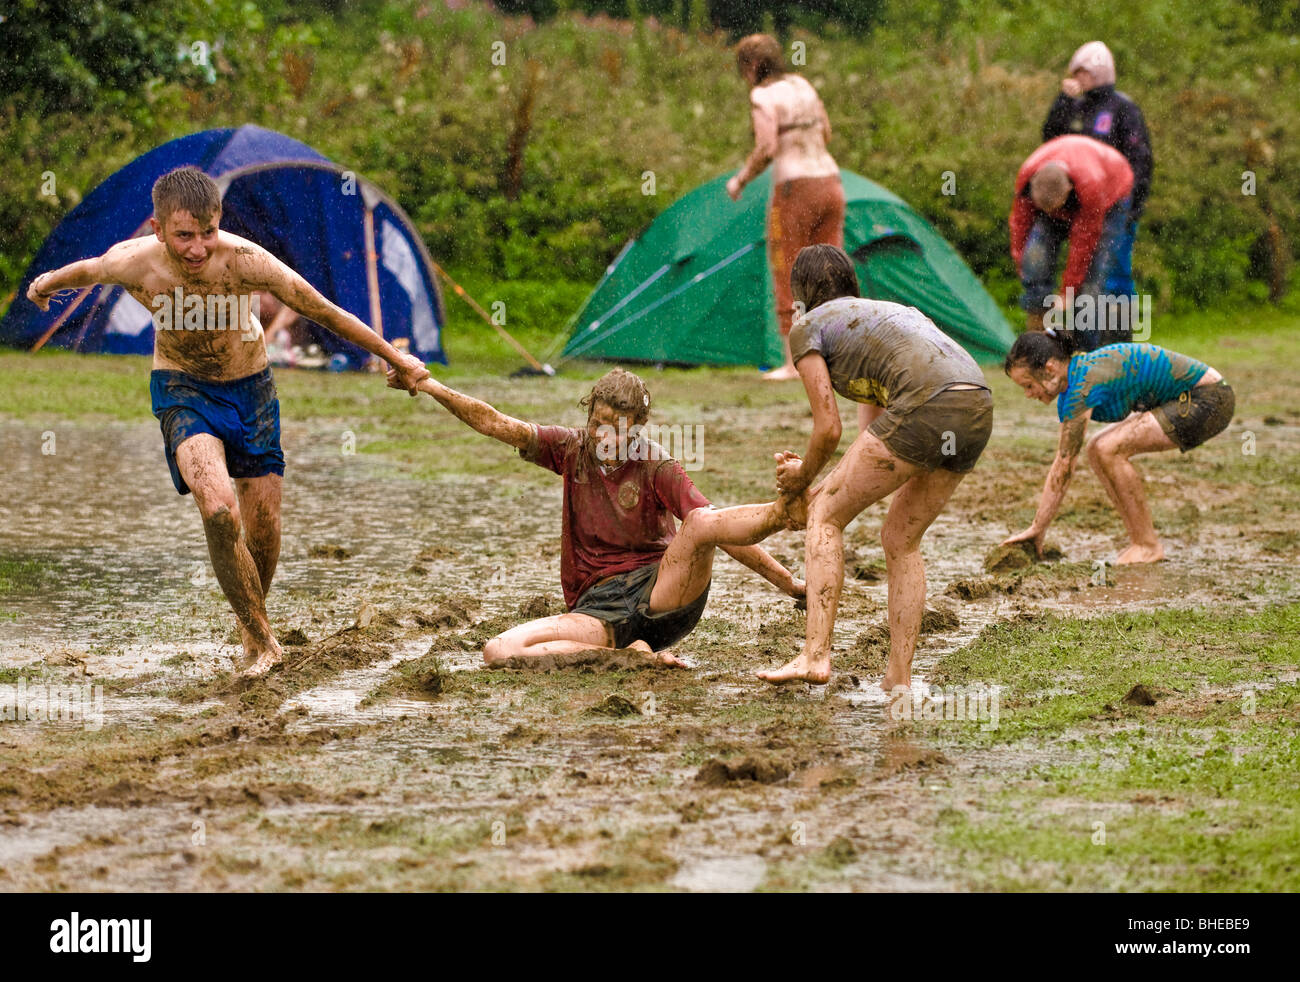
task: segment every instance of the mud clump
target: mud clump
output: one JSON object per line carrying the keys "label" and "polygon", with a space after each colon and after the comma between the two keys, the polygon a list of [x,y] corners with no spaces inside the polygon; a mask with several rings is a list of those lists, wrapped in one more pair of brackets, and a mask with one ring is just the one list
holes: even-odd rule
{"label": "mud clump", "polygon": [[[984,570],[989,573],[1007,573],[1028,568],[1040,561],[1035,555],[1032,543],[1022,542],[996,547],[986,555],[983,564]],[[1054,543],[1048,543],[1044,545],[1042,562],[1061,560],[1064,556],[1063,551]]]}
{"label": "mud clump", "polygon": [[853,579],[869,583],[877,583],[886,580],[886,571],[882,564],[869,563],[857,562],[851,567]]}
{"label": "mud clump", "polygon": [[841,835],[836,837],[822,852],[823,857],[829,865],[835,868],[839,868],[854,862],[857,858],[857,851],[852,841],[845,836]]}
{"label": "mud clump", "polygon": [[877,760],[876,776],[878,780],[893,777],[914,770],[926,770],[949,762],[946,756],[939,751],[932,748],[918,746],[909,742],[891,742]]}
{"label": "mud clump", "polygon": [[632,702],[619,694],[611,694],[599,703],[587,709],[583,715],[610,718],[625,718],[642,715],[641,710]]}
{"label": "mud clump", "polygon": [[329,543],[328,544],[316,545],[309,548],[308,553],[309,558],[318,559],[329,559],[342,560],[350,558],[352,554],[349,550],[337,544]]}
{"label": "mud clump", "polygon": [[849,655],[841,667],[873,672],[883,672],[887,666],[889,650],[889,630],[886,625],[878,624],[869,627],[859,634]]}
{"label": "mud clump", "polygon": [[730,764],[715,758],[710,760],[702,766],[695,776],[695,781],[707,787],[724,787],[734,783],[749,782],[764,784],[772,784],[786,779],[790,773],[790,767],[781,760],[747,757],[738,763]]}
{"label": "mud clump", "polygon": [[544,595],[539,594],[522,603],[518,612],[520,618],[532,620],[563,613],[563,606]]}
{"label": "mud clump", "polygon": [[448,689],[448,676],[442,669],[441,664],[436,661],[431,665],[423,667],[411,677],[411,688],[423,695],[439,695]]}
{"label": "mud clump", "polygon": [[925,608],[922,619],[920,629],[922,635],[957,630],[961,624],[956,614],[947,607]]}
{"label": "mud clump", "polygon": [[426,562],[459,558],[461,554],[456,549],[441,545],[432,545],[424,548],[415,557],[416,562]]}
{"label": "mud clump", "polygon": [[1133,686],[1121,701],[1124,705],[1137,706],[1154,706],[1157,701],[1157,694],[1146,686],[1140,683]]}
{"label": "mud clump", "polygon": [[[875,624],[862,631],[855,640],[854,645],[840,667],[870,672],[882,672],[887,668],[890,640],[890,633],[887,624]],[[920,627],[920,634],[925,635],[956,630],[960,624],[957,614],[945,607],[925,608]]]}
{"label": "mud clump", "polygon": [[442,601],[429,610],[417,612],[414,618],[416,624],[421,627],[445,630],[460,627],[471,623],[474,614],[479,606],[479,602],[471,598],[453,598]]}
{"label": "mud clump", "polygon": [[364,603],[360,609],[352,626],[336,633],[323,641],[323,645],[352,631],[366,638],[380,640],[390,640],[402,631],[403,625],[394,615],[380,609],[369,603]]}
{"label": "mud clump", "polygon": [[243,711],[258,715],[269,715],[275,713],[288,695],[282,680],[275,676],[271,676],[258,683],[254,683],[239,693],[238,704]]}
{"label": "mud clump", "polygon": [[1014,543],[1016,544],[998,546],[985,556],[983,567],[986,572],[995,573],[1004,573],[1026,568],[1032,565],[1035,560],[1032,545],[1025,543]]}
{"label": "mud clump", "polygon": [[90,801],[99,806],[139,807],[169,798],[169,795],[129,778],[123,778],[110,786],[102,788],[90,796]]}
{"label": "mud clump", "polygon": [[954,581],[945,591],[946,595],[956,597],[964,601],[973,601],[986,598],[999,590],[999,584],[993,577],[986,576],[982,577],[967,577]]}
{"label": "mud clump", "polygon": [[364,708],[392,696],[404,696],[416,698],[432,698],[450,691],[453,686],[451,674],[445,670],[435,644],[421,657],[401,663],[395,673],[366,695],[360,704]]}
{"label": "mud clump", "polygon": [[294,628],[282,635],[279,639],[282,646],[291,646],[298,647],[307,645],[311,642],[305,631],[300,628]]}

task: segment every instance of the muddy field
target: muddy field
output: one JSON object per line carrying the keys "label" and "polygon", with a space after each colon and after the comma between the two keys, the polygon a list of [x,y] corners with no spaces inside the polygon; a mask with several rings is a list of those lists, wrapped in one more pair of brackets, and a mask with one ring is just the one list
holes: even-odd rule
{"label": "muddy field", "polygon": [[[281,373],[286,458],[283,556],[268,607],[287,662],[263,681],[233,681],[234,623],[211,574],[194,505],[171,490],[140,367],[139,419],[12,414],[0,423],[0,685],[102,687],[102,719],[0,723],[0,890],[674,889],[961,890],[985,885],[944,834],[955,813],[976,819],[993,791],[1088,752],[1071,739],[966,740],[975,720],[940,726],[893,719],[875,692],[887,644],[879,504],[849,527],[850,554],[831,685],[773,690],[752,677],[796,653],[804,623],[791,601],[723,555],[701,627],[675,650],[693,669],[536,672],[483,670],[482,641],[524,618],[559,612],[559,480],[460,430],[427,399],[414,407],[365,378]],[[1238,417],[1226,435],[1184,458],[1169,454],[1143,464],[1170,560],[1153,568],[1109,569],[1123,529],[1085,469],[1048,537],[1062,552],[1056,561],[986,572],[983,559],[999,539],[1027,525],[1055,442],[1055,415],[990,371],[997,403],[993,445],[926,538],[931,612],[914,668],[932,679],[991,625],[1032,622],[1049,614],[1102,621],[1116,611],[1257,611],[1297,601],[1295,498],[1300,429],[1265,345],[1247,350],[1200,348],[1238,387]],[[650,372],[660,422],[704,425],[706,440],[696,482],[719,505],[769,497],[771,450],[804,448],[809,419],[799,386],[764,385],[744,372]],[[459,381],[454,384],[533,419],[578,424],[586,379]],[[802,574],[802,535],[781,532],[766,545]],[[1269,684],[1293,683],[1300,666],[1281,660]],[[336,403],[313,402],[321,385],[339,394]],[[57,433],[57,452],[41,453],[46,433]],[[1087,686],[1063,667],[1060,685]]]}

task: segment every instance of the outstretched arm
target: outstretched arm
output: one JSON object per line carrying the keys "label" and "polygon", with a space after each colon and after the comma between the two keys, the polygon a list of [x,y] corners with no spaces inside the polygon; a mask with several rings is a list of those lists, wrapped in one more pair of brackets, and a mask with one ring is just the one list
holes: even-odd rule
{"label": "outstretched arm", "polygon": [[720,546],[727,554],[767,580],[784,593],[797,598],[805,595],[805,582],[795,578],[794,574],[759,545],[748,546]]}
{"label": "outstretched arm", "polygon": [[1036,554],[1041,557],[1046,530],[1058,512],[1071,479],[1077,456],[1083,445],[1087,424],[1091,417],[1092,409],[1088,409],[1079,415],[1062,423],[1058,450],[1048,474],[1033,523],[1027,530],[1004,540],[1003,545],[1026,541],[1033,543]]}
{"label": "outstretched arm", "polygon": [[402,388],[415,395],[419,381],[429,378],[429,373],[421,361],[413,355],[400,352],[358,318],[328,300],[299,274],[261,247],[249,244],[235,247],[235,265],[245,284],[254,288],[268,291],[284,304],[301,315],[323,326],[335,334],[382,359],[397,369]]}
{"label": "outstretched arm", "polygon": [[[533,424],[502,413],[489,404],[473,398],[448,387],[432,378],[419,382],[418,389],[430,395],[456,417],[479,433],[519,449],[525,449],[532,441]],[[389,371],[389,387],[404,388],[396,379],[396,372]]]}
{"label": "outstretched arm", "polygon": [[82,288],[98,284],[116,285],[123,284],[128,273],[128,256],[134,251],[127,248],[128,242],[115,244],[104,255],[74,262],[55,270],[45,272],[34,278],[29,285],[26,297],[43,310],[48,310],[50,298],[62,290]]}

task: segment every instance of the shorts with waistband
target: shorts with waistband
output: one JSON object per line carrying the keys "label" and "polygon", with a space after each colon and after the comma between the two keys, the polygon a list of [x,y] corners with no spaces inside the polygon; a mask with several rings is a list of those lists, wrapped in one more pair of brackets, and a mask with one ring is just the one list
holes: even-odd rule
{"label": "shorts with waistband", "polygon": [[1225,380],[1215,383],[1195,386],[1175,399],[1155,407],[1151,412],[1171,440],[1185,453],[1223,431],[1230,424],[1235,408],[1235,393]]}
{"label": "shorts with waistband", "polygon": [[868,428],[897,458],[930,471],[943,469],[963,474],[972,470],[991,436],[992,418],[992,395],[987,388],[950,389],[940,392],[918,407],[902,415],[894,415],[887,409],[876,418]]}
{"label": "shorts with waistband", "polygon": [[153,370],[150,385],[153,413],[160,421],[168,467],[176,490],[183,495],[191,492],[178,468],[175,455],[177,447],[195,434],[208,433],[221,440],[224,446],[228,473],[235,478],[251,478],[274,474],[283,475],[285,464],[280,442],[279,405],[270,367],[252,375],[228,381],[210,381],[172,370]]}
{"label": "shorts with waistband", "polygon": [[614,647],[625,648],[638,639],[647,642],[655,652],[669,647],[689,634],[698,623],[706,606],[709,590],[708,584],[699,597],[684,607],[658,613],[649,612],[650,597],[657,579],[660,564],[652,563],[630,571],[612,576],[593,585],[582,594],[571,612],[585,614],[605,622],[612,631]]}

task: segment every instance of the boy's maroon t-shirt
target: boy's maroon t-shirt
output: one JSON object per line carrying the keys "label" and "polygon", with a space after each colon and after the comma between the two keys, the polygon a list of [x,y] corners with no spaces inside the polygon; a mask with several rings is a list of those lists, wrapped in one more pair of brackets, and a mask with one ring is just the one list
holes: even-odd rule
{"label": "boy's maroon t-shirt", "polygon": [[566,427],[533,425],[533,443],[520,451],[521,456],[564,477],[561,576],[566,606],[571,610],[585,591],[598,580],[660,561],[676,532],[675,518],[682,519],[695,508],[710,507],[710,502],[696,488],[678,461],[666,456],[657,460],[629,460],[604,473],[592,453],[585,449],[586,430]]}

